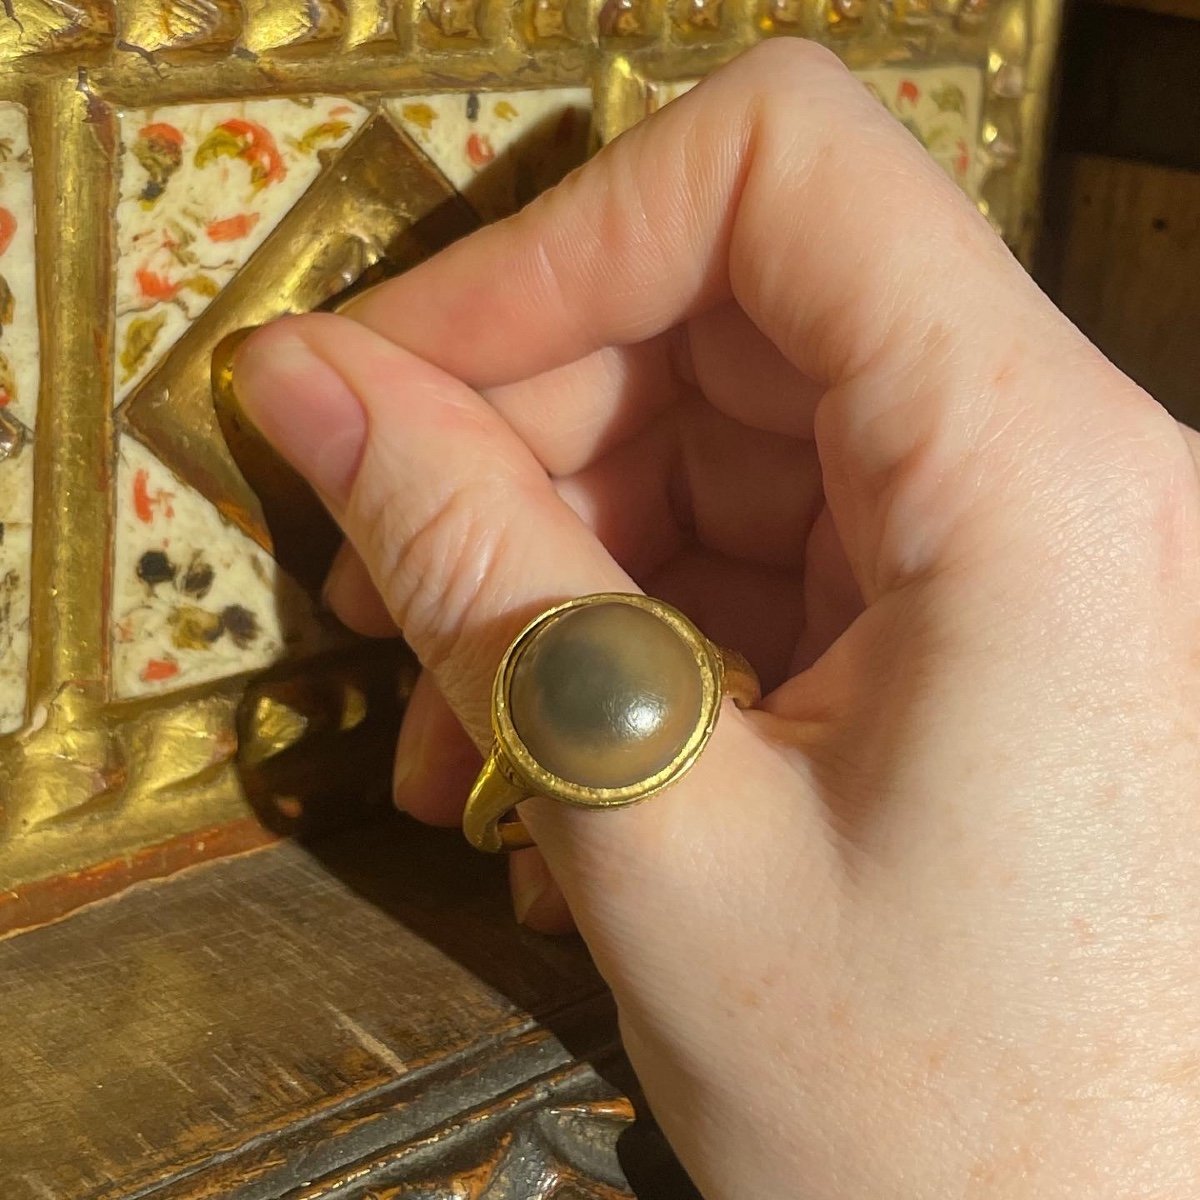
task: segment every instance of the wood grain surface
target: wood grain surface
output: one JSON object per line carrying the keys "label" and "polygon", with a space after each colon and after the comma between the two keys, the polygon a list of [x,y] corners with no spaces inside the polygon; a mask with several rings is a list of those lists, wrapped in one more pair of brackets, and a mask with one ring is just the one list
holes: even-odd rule
{"label": "wood grain surface", "polygon": [[426,830],[399,819],[307,848],[288,842],[140,886],[59,923],[0,943],[0,1178],[4,1200],[262,1200],[483,1198],[503,1200],[567,1195],[609,1200],[630,1195],[625,1173],[639,1181],[638,1196],[682,1197],[694,1194],[653,1130],[621,1096],[633,1083],[619,1051],[611,1000],[577,940],[548,939],[520,930],[510,917],[501,864],[470,852],[457,834]]}
{"label": "wood grain surface", "polygon": [[1054,233],[1057,238],[1054,295],[1060,306],[1118,365],[1183,420],[1200,425],[1200,174],[1104,157],[1075,154],[1059,162],[1057,180],[1058,201],[1068,217]]}
{"label": "wood grain surface", "polygon": [[1036,275],[1049,294],[1105,354],[1181,419],[1200,425],[1200,85],[1200,0],[1085,0],[1068,6],[1060,57],[1059,83]]}

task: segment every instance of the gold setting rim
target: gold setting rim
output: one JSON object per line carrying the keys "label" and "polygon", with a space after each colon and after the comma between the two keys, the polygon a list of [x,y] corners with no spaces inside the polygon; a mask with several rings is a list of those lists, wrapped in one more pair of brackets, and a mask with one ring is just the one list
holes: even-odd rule
{"label": "gold setting rim", "polygon": [[[683,613],[665,602],[638,593],[604,592],[577,598],[545,610],[525,626],[508,647],[498,669],[493,689],[492,720],[495,745],[502,769],[516,786],[532,796],[543,797],[583,808],[611,808],[628,806],[653,796],[682,777],[696,761],[714,731],[722,703],[724,666],[720,652]],[[523,743],[511,718],[508,696],[513,672],[522,652],[542,630],[566,612],[607,603],[620,603],[649,612],[669,626],[687,645],[701,674],[701,702],[698,720],[683,747],[667,766],[638,782],[619,788],[593,788],[564,779],[544,769]]]}

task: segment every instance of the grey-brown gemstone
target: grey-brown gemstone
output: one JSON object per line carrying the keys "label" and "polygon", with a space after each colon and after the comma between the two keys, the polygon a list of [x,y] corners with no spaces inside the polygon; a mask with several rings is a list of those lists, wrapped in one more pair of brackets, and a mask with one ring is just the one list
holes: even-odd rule
{"label": "grey-brown gemstone", "polygon": [[681,752],[700,719],[703,695],[701,671],[689,646],[672,627],[651,612],[615,600],[569,610],[542,628],[522,651],[512,673],[509,691],[510,715],[519,738],[542,767],[561,778],[588,788],[619,788],[636,784],[668,766]]}

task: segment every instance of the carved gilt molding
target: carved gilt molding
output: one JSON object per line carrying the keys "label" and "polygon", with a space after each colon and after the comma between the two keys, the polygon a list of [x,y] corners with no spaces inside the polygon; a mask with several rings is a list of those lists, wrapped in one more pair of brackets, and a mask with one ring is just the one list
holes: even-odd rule
{"label": "carved gilt molding", "polygon": [[351,0],[12,0],[0,20],[0,843],[0,930],[37,922],[138,878],[313,824],[381,799],[397,709],[413,671],[401,650],[357,645],[322,611],[314,591],[335,542],[315,503],[227,406],[213,404],[212,358],[229,336],[279,314],[333,304],[357,283],[410,265],[475,225],[513,210],[611,138],[735,54],[766,36],[809,36],[832,46],[1025,255],[1035,230],[1041,146],[1058,12],[1056,0]]}

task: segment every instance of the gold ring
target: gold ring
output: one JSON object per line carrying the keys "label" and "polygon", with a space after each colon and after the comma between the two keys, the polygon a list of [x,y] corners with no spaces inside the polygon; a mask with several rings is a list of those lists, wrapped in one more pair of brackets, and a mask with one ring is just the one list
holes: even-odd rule
{"label": "gold ring", "polygon": [[465,837],[481,851],[498,852],[530,845],[532,840],[513,809],[523,800],[540,795],[589,810],[622,807],[644,800],[674,783],[693,765],[713,732],[725,694],[740,707],[751,707],[761,697],[757,675],[741,655],[716,646],[684,615],[663,601],[636,594],[602,593],[575,599],[545,611],[524,628],[509,646],[497,670],[492,699],[493,747],[468,799],[463,820]]}

